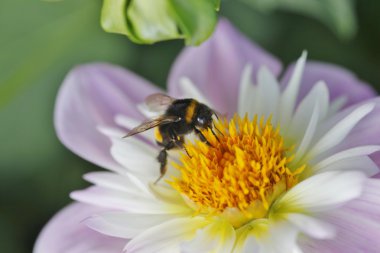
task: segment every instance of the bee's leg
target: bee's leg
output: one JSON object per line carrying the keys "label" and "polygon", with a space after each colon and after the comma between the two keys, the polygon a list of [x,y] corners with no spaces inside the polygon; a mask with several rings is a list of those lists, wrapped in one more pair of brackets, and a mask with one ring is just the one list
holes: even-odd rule
{"label": "bee's leg", "polygon": [[218,129],[215,125],[214,123],[213,126],[216,130],[217,130],[220,135],[224,136],[223,132]]}
{"label": "bee's leg", "polygon": [[188,152],[185,146],[184,145],[184,141],[185,141],[183,136],[182,136],[178,137],[178,138],[175,143],[176,143],[176,146],[184,150],[185,150],[186,154],[191,158],[191,156]]}
{"label": "bee's leg", "polygon": [[174,142],[175,145],[177,145],[177,142],[180,141],[180,138],[174,130],[175,129],[170,128],[169,130],[168,128],[168,134],[172,142]]}
{"label": "bee's leg", "polygon": [[160,164],[160,175],[158,179],[153,183],[156,184],[162,179],[162,178],[165,174],[167,170],[167,149],[165,148],[163,148],[160,152],[158,156],[157,155],[157,159]]}
{"label": "bee's leg", "polygon": [[170,142],[162,149],[157,157],[157,159],[160,164],[160,177],[153,183],[156,184],[164,177],[164,176],[167,170],[167,150],[173,149],[172,148],[176,145],[172,142]]}
{"label": "bee's leg", "polygon": [[178,136],[172,128],[169,132],[169,135],[174,143],[175,143],[176,146],[180,148],[185,150],[186,154],[191,158],[191,157],[188,152],[184,145],[184,137],[182,136]]}
{"label": "bee's leg", "polygon": [[212,128],[210,128],[212,133],[213,133],[214,137],[216,138],[219,143],[220,141],[218,137]]}
{"label": "bee's leg", "polygon": [[183,148],[185,151],[188,157],[192,158],[192,156],[191,156],[186,148],[187,147],[183,147]]}
{"label": "bee's leg", "polygon": [[206,138],[202,133],[202,132],[195,128],[194,130],[197,135],[201,141],[205,143],[210,146],[212,146]]}

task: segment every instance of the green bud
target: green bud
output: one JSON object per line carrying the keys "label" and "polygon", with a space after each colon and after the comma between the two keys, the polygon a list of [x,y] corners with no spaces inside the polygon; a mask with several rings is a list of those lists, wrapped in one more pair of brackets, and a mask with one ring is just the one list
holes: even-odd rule
{"label": "green bud", "polygon": [[108,32],[123,34],[127,36],[133,41],[137,43],[150,44],[160,41],[174,39],[184,39],[187,45],[199,45],[211,35],[217,22],[217,16],[216,12],[219,8],[220,0],[104,0],[102,9],[101,22],[103,29]]}

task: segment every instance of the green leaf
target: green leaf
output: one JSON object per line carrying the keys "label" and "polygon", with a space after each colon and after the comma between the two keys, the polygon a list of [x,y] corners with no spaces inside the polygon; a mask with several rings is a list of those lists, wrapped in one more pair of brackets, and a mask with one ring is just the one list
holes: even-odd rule
{"label": "green leaf", "polygon": [[124,34],[136,43],[151,44],[159,41],[175,39],[185,39],[187,45],[198,45],[207,39],[210,35],[215,27],[217,19],[216,11],[220,8],[220,0],[123,0],[104,0],[103,5],[101,20],[102,27],[108,32]]}
{"label": "green leaf", "polygon": [[348,39],[354,36],[357,30],[357,23],[355,14],[354,1],[352,0],[241,0],[262,11],[272,11],[276,9],[280,9],[292,11],[312,17],[318,20],[326,25],[338,35],[341,39]]}

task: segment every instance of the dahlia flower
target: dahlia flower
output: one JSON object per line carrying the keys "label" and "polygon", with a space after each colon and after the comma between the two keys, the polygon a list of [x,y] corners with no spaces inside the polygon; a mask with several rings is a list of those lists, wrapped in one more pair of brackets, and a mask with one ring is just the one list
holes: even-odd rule
{"label": "dahlia flower", "polygon": [[210,146],[192,136],[188,137],[185,146],[189,154],[179,149],[170,151],[168,173],[156,184],[152,183],[160,176],[157,155],[160,149],[155,143],[153,130],[124,139],[126,133],[145,119],[156,116],[142,103],[148,95],[163,91],[132,73],[119,67],[101,63],[79,66],[69,73],[58,94],[55,113],[55,126],[60,140],[76,154],[108,170],[88,173],[83,177],[94,185],[72,193],[73,203],[54,216],[40,234],[34,249],[34,253],[133,252],[259,252],[263,253],[320,252],[378,252],[380,245],[380,182],[376,177],[379,171],[380,132],[378,128],[380,112],[380,101],[373,90],[345,69],[330,64],[308,61],[305,51],[294,65],[283,71],[280,62],[236,31],[228,21],[221,20],[212,38],[198,48],[185,48],[175,62],[169,76],[167,94],[175,98],[195,98],[226,116],[214,121],[218,129],[217,138],[208,130],[203,132]]}

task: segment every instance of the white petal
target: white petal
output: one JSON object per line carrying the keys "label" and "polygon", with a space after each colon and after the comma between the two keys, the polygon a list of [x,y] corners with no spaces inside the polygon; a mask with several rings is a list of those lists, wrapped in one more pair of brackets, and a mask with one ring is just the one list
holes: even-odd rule
{"label": "white petal", "polygon": [[106,126],[98,125],[97,128],[97,130],[103,134],[108,137],[121,138],[125,135],[125,132],[122,130],[117,128],[113,128]]}
{"label": "white petal", "polygon": [[[365,146],[357,147],[345,150],[337,153],[319,162],[315,165],[312,168],[314,172],[316,172],[325,171],[327,166],[328,167],[333,168],[335,166],[332,166],[334,163],[341,162],[347,159],[354,158],[360,156],[367,156],[371,154],[380,150],[380,146],[372,145],[367,145],[369,146]],[[362,169],[360,167],[356,169],[358,170]]]}
{"label": "white petal", "polygon": [[94,172],[88,173],[84,175],[84,179],[94,184],[102,187],[120,191],[133,192],[137,191],[136,190],[136,185],[130,180],[128,176],[124,175],[121,175],[110,172],[105,172],[101,171],[103,172]]}
{"label": "white petal", "polygon": [[269,233],[269,219],[256,219],[241,227],[236,230],[236,242],[232,253],[253,252],[261,252],[261,243],[263,238],[268,237]]}
{"label": "white petal", "polygon": [[111,148],[111,153],[114,159],[130,171],[136,175],[140,175],[146,178],[153,181],[159,177],[159,164],[156,159],[159,151],[152,146],[145,143],[137,138],[133,136],[125,139],[114,138],[111,140],[113,144]]}
{"label": "white petal", "polygon": [[[198,252],[211,252],[226,253],[230,253],[235,242],[235,230],[230,223],[224,220],[216,220],[198,232],[193,240],[187,242],[181,243],[181,252],[187,253]],[[209,250],[212,249],[213,251]]]}
{"label": "white petal", "polygon": [[360,196],[362,192],[363,185],[366,177],[363,173],[355,171],[342,172],[340,171],[330,171],[315,175],[301,182],[292,188],[280,199],[273,205],[271,212],[275,213],[287,213],[307,211],[310,212],[317,212],[332,209]]}
{"label": "white petal", "polygon": [[258,238],[261,248],[260,253],[273,253],[292,252],[298,247],[296,241],[299,231],[296,227],[287,222],[277,221],[270,225],[268,232],[269,236],[262,238]]}
{"label": "white petal", "polygon": [[314,238],[321,239],[329,239],[334,237],[335,235],[335,230],[333,226],[327,223],[312,217],[302,214],[295,213],[291,213],[286,215],[286,219],[287,219],[295,225],[301,231],[310,236]]}
{"label": "white petal", "polygon": [[255,104],[254,110],[256,114],[261,115],[267,116],[272,115],[273,124],[277,123],[276,121],[278,104],[280,93],[279,85],[275,77],[269,70],[266,66],[262,66],[259,70],[257,78],[258,83],[256,88],[255,101],[253,101]]}
{"label": "white petal", "polygon": [[137,189],[138,188],[144,192],[151,193],[149,189],[149,184],[146,180],[146,179],[139,177],[131,173],[127,173],[127,175],[131,182],[133,182]]}
{"label": "white petal", "polygon": [[238,240],[234,248],[233,253],[244,253],[261,252],[260,249],[261,248],[260,245],[255,236],[251,235],[245,237],[243,237]]}
{"label": "white petal", "polygon": [[296,241],[299,231],[296,227],[286,220],[282,220],[278,219],[274,220],[263,219],[259,219],[251,222],[242,227],[237,230],[237,238],[233,253],[249,253],[253,252],[258,253],[269,253],[292,252],[298,247]]}
{"label": "white petal", "polygon": [[[126,116],[124,115],[117,115],[115,118],[115,122],[119,125],[129,130],[130,130],[137,126],[141,124],[142,122]],[[138,135],[143,137],[146,140],[150,141],[151,143],[155,143],[155,140],[153,131],[147,131],[143,132],[138,134]],[[124,134],[120,136],[125,136],[126,133],[124,133]],[[152,117],[148,117],[146,118],[150,118]]]}
{"label": "white petal", "polygon": [[344,160],[338,161],[330,165],[319,171],[319,173],[331,170],[342,170],[346,171],[353,170],[359,171],[363,173],[368,177],[372,177],[380,172],[378,167],[376,163],[370,158],[367,156],[361,156],[357,157],[349,158]]}
{"label": "white petal", "polygon": [[291,116],[294,111],[297,98],[301,81],[307,55],[306,51],[304,51],[301,56],[297,61],[292,75],[286,87],[281,96],[281,100],[279,104],[279,110],[280,114],[279,117],[281,117],[280,123],[282,127],[286,129],[290,122]]}
{"label": "white petal", "polygon": [[93,216],[85,220],[86,225],[95,230],[101,233],[111,236],[123,238],[132,238],[136,236],[140,233],[152,227],[162,223],[174,217],[174,216],[167,214],[138,214],[123,212],[106,212]]}
{"label": "white petal", "polygon": [[214,108],[210,101],[204,96],[192,82],[189,78],[185,77],[182,77],[179,81],[179,85],[182,91],[184,98],[193,98],[200,102],[205,104],[212,108]]}
{"label": "white petal", "polygon": [[327,118],[330,117],[335,114],[342,109],[345,104],[347,103],[347,98],[342,96],[341,97],[335,98],[335,100],[331,102],[331,103],[328,110],[327,114]]}
{"label": "white petal", "polygon": [[196,233],[195,238],[190,241],[183,242],[180,246],[180,252],[183,253],[204,252],[212,252],[212,250],[216,248],[216,240],[214,240],[207,235],[204,230],[198,230]]}
{"label": "white petal", "polygon": [[290,130],[295,137],[297,134],[303,134],[309,124],[310,119],[314,110],[315,106],[318,105],[319,116],[318,114],[319,120],[323,120],[326,116],[329,104],[329,94],[328,89],[325,83],[321,81],[314,85],[312,89],[301,102],[297,108],[293,117],[291,125]]}
{"label": "white petal", "polygon": [[295,153],[295,157],[293,162],[294,164],[300,161],[304,156],[306,154],[309,147],[311,143],[315,133],[317,129],[320,114],[319,110],[319,105],[318,101],[315,105],[310,118],[308,125],[306,129],[299,145]]}
{"label": "white petal", "polygon": [[297,244],[294,248],[292,253],[304,253],[298,245]]}
{"label": "white petal", "polygon": [[148,108],[145,103],[139,103],[141,104],[137,104],[137,108],[139,112],[140,112],[147,118],[152,118],[156,117],[160,115],[160,113],[153,111]]}
{"label": "white petal", "polygon": [[177,249],[178,253],[180,250],[180,244],[185,241],[194,236],[197,230],[207,225],[207,221],[203,218],[199,217],[187,218],[181,218],[173,219],[157,226],[155,226],[147,230],[135,237],[129,242],[125,248],[125,251],[130,252],[139,253],[166,252],[163,250],[170,249]]}
{"label": "white petal", "polygon": [[238,114],[242,116],[248,113],[248,116],[253,117],[254,114],[253,109],[253,105],[252,100],[253,102],[256,93],[255,92],[255,88],[252,83],[251,81],[252,73],[252,66],[250,65],[246,65],[243,70],[240,82],[239,92],[238,105]]}
{"label": "white petal", "polygon": [[93,186],[83,190],[75,191],[70,194],[70,197],[78,201],[94,205],[116,210],[123,210],[131,212],[151,214],[177,213],[182,211],[181,206],[177,206],[166,204],[156,199],[155,199],[154,195],[150,196],[146,194],[138,193],[132,193],[114,190],[103,188],[97,186]]}
{"label": "white petal", "polygon": [[357,108],[347,116],[344,118],[324,134],[320,139],[315,145],[310,152],[310,154],[315,155],[321,154],[326,151],[340,143],[349,133],[360,120],[372,111],[374,107],[374,103],[368,103]]}
{"label": "white petal", "polygon": [[149,188],[151,193],[157,198],[165,202],[170,203],[175,203],[181,205],[183,204],[184,207],[188,207],[184,201],[182,196],[178,191],[174,190],[171,186],[166,183],[161,183],[161,182],[156,184],[152,183],[149,184]]}

